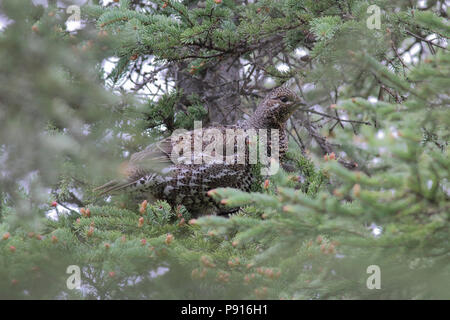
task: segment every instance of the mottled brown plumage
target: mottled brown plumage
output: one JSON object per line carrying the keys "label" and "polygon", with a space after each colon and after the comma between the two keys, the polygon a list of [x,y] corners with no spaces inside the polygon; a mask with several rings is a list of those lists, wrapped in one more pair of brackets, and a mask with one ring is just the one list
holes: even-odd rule
{"label": "mottled brown plumage", "polygon": [[[207,146],[214,142],[214,138],[205,139],[208,133],[220,132],[223,137],[223,154],[229,155],[226,151],[227,142],[234,154],[238,152],[238,138],[227,139],[227,129],[240,129],[245,132],[251,129],[279,129],[279,153],[281,162],[287,149],[287,138],[284,131],[286,122],[300,104],[300,100],[296,94],[289,89],[281,87],[269,93],[249,119],[232,126],[217,126],[190,131],[185,134],[183,139],[190,138],[192,142],[195,138],[203,140],[202,146],[205,152],[201,154],[192,149],[191,157],[182,153],[176,153],[180,156],[173,158],[174,149],[181,138],[174,139],[170,137],[149,146],[144,150],[132,155],[124,170],[125,179],[112,181],[96,189],[103,192],[102,194],[114,192],[131,192],[147,198],[163,199],[174,206],[180,204],[184,205],[194,215],[225,211],[223,208],[206,195],[209,190],[221,187],[229,187],[249,191],[255,179],[252,168],[253,164],[249,163],[249,139],[245,138],[245,152],[244,163],[237,163],[237,156],[232,163],[219,163],[212,161],[211,157],[218,156],[215,149],[208,157]],[[195,164],[195,157],[203,156],[203,163]],[[271,155],[270,138],[270,131],[269,133],[267,154]],[[181,161],[182,158],[191,160],[191,164]]]}

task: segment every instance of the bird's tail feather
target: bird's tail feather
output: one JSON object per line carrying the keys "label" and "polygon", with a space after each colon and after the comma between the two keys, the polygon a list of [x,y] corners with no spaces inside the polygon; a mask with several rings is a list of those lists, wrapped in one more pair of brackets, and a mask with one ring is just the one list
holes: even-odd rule
{"label": "bird's tail feather", "polygon": [[125,189],[125,188],[136,183],[136,181],[125,181],[113,180],[103,185],[98,187],[93,190],[95,192],[100,192],[99,196],[103,195],[116,191]]}

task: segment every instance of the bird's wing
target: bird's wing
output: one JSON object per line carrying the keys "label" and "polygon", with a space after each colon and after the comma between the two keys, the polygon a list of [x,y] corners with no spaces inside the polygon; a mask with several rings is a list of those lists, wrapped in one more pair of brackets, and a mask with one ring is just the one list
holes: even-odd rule
{"label": "bird's wing", "polygon": [[[186,156],[178,154],[178,150],[172,155],[175,145],[181,146],[180,142],[183,141],[184,137],[189,136],[188,144],[190,148],[192,140],[202,136],[197,136],[197,131],[187,131],[177,136],[171,136],[149,146],[142,151],[133,154],[122,170],[126,179],[111,181],[102,186],[98,187],[93,191],[101,191],[100,195],[123,189],[138,182],[143,177],[154,173],[160,175],[165,175],[169,173],[174,166],[184,161]],[[217,125],[213,127],[222,131],[229,128],[238,128],[235,126],[229,126]],[[191,161],[193,161],[194,152],[191,152],[189,156]],[[203,147],[205,147],[205,141],[203,141]]]}
{"label": "bird's wing", "polygon": [[173,147],[171,137],[170,137],[150,145],[142,151],[132,154],[129,161],[123,164],[120,171],[124,178],[113,180],[101,186],[94,189],[95,192],[99,191],[101,196],[102,195],[116,191],[122,190],[136,183],[140,178],[153,173],[164,175],[168,172],[168,168],[172,167],[174,163],[171,159],[171,155]]}
{"label": "bird's wing", "polygon": [[138,179],[141,177],[150,173],[164,173],[164,169],[175,164],[171,159],[171,155],[173,147],[173,143],[171,137],[169,137],[150,145],[142,151],[132,154],[126,170],[127,176],[132,179],[134,178]]}

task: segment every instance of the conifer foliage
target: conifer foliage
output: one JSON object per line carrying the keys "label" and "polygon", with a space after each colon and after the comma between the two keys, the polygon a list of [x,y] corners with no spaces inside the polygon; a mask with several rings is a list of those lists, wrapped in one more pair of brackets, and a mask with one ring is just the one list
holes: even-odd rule
{"label": "conifer foliage", "polygon": [[[450,156],[448,146],[450,122],[450,56],[447,46],[450,29],[446,1],[338,0],[254,0],[151,0],[91,1],[80,7],[68,1],[49,1],[44,7],[29,0],[2,0],[0,8],[0,98],[0,298],[29,299],[450,299]],[[137,198],[126,194],[100,197],[91,190],[117,174],[117,169],[128,156],[178,129],[192,129],[194,122],[232,124],[247,117],[270,89],[281,84],[292,88],[306,103],[288,122],[289,149],[287,166],[272,176],[260,178],[250,193],[228,188],[210,190],[209,195],[221,204],[241,209],[229,216],[206,215],[195,219],[182,205],[172,207],[162,201]],[[69,31],[67,21],[79,8],[81,28]],[[80,270],[80,287],[73,288],[75,270]]]}

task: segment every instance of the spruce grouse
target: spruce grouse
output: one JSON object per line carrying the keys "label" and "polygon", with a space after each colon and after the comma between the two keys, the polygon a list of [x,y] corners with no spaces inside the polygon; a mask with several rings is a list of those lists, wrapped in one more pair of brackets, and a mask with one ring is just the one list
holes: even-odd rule
{"label": "spruce grouse", "polygon": [[[298,96],[291,90],[285,87],[278,87],[270,92],[260,104],[252,116],[232,126],[226,126],[216,125],[211,127],[189,131],[172,136],[150,145],[142,151],[134,154],[126,164],[124,172],[124,179],[114,180],[94,190],[105,194],[115,192],[130,192],[144,198],[148,198],[165,200],[173,206],[182,204],[195,216],[216,212],[223,213],[229,211],[206,194],[208,191],[215,188],[228,187],[249,191],[256,178],[254,170],[260,160],[252,161],[249,146],[256,142],[267,141],[267,152],[268,158],[278,156],[281,163],[288,148],[288,140],[285,131],[286,122],[301,102]],[[278,155],[275,148],[271,148],[273,138],[274,131],[278,142]],[[255,132],[260,135],[254,141],[249,137]],[[181,148],[187,144],[191,148],[186,152]],[[199,140],[201,148],[194,147]],[[268,135],[263,137],[266,130]],[[231,133],[236,134],[226,136]]]}

